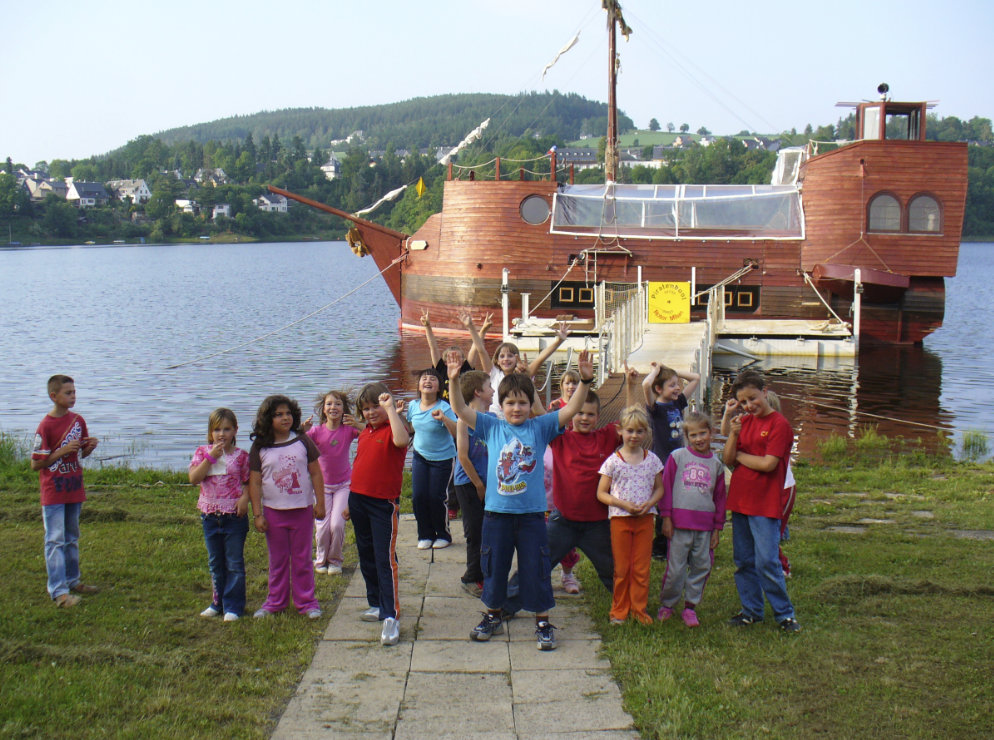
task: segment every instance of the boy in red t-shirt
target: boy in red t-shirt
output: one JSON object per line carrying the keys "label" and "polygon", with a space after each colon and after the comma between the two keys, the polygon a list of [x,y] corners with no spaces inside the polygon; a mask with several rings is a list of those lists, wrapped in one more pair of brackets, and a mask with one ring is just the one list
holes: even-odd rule
{"label": "boy in red t-shirt", "polygon": [[356,404],[368,424],[359,435],[351,479],[348,506],[343,513],[344,518],[352,521],[361,572],[365,581],[368,608],[360,617],[363,621],[382,622],[381,645],[395,645],[399,641],[398,568],[396,553],[399,506],[404,462],[410,435],[386,386],[380,383],[370,383],[360,391]]}
{"label": "boy in red t-shirt", "polygon": [[[601,465],[620,445],[620,430],[612,423],[598,429],[600,400],[594,391],[590,391],[581,409],[573,418],[572,427],[550,443],[554,462],[553,500],[554,506],[548,521],[548,534],[551,566],[555,567],[573,548],[577,548],[588,557],[602,583],[611,593],[614,587],[614,569],[608,508],[596,498]],[[626,407],[632,404],[632,387],[637,380],[637,372],[626,367],[625,388]]]}
{"label": "boy in red t-shirt", "polygon": [[733,534],[733,556],[736,567],[735,580],[742,608],[741,612],[730,619],[730,625],[747,626],[763,620],[764,595],[771,605],[776,622],[787,633],[801,630],[786,590],[784,575],[778,555],[782,493],[794,433],[785,417],[770,407],[763,377],[753,371],[745,371],[738,376],[731,387],[736,405],[729,404],[732,410],[738,408],[746,412],[733,419],[723,455],[725,464],[734,467],[726,507],[732,512]]}
{"label": "boy in red t-shirt", "polygon": [[78,543],[81,506],[85,498],[82,469],[78,458],[90,456],[99,440],[89,436],[84,418],[70,411],[77,401],[73,378],[65,375],[54,375],[48,380],[47,389],[54,406],[39,424],[30,461],[31,469],[39,472],[42,511],[45,533],[45,554],[49,593],[57,606],[67,608],[80,603],[79,593],[96,593],[98,588],[80,582]]}

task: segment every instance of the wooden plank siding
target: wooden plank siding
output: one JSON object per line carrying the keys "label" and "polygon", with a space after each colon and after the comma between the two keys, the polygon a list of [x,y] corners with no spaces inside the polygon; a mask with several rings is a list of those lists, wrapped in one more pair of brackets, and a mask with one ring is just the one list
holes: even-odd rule
{"label": "wooden plank siding", "polygon": [[[806,238],[802,255],[802,267],[809,272],[819,262],[864,266],[907,275],[938,276],[955,276],[966,197],[966,144],[956,143],[904,141],[861,141],[810,159],[802,169],[802,193],[806,223]],[[893,195],[901,204],[903,233],[875,233],[866,231],[868,203],[876,195],[883,192]],[[907,234],[907,207],[912,197],[919,194],[928,194],[939,201],[943,228],[939,234]]]}

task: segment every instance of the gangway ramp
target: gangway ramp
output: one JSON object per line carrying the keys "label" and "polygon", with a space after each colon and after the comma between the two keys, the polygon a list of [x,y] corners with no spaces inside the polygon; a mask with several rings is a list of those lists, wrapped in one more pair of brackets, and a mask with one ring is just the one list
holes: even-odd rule
{"label": "gangway ramp", "polygon": [[707,321],[695,321],[690,323],[676,324],[648,324],[641,346],[629,354],[627,362],[629,367],[635,367],[643,376],[651,370],[651,363],[663,364],[679,371],[693,371],[706,378],[710,373],[710,352]]}

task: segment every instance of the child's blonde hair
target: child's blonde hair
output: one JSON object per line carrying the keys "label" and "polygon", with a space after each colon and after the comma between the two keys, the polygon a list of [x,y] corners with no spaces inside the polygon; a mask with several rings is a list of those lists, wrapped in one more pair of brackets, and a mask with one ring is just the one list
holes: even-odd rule
{"label": "child's blonde hair", "polygon": [[339,400],[343,406],[343,416],[346,414],[352,414],[351,403],[347,392],[339,390],[329,390],[316,398],[314,408],[315,413],[319,416],[319,423],[323,424],[327,422],[327,417],[324,411],[324,404],[329,396],[333,396]]}
{"label": "child's blonde hair", "polygon": [[683,421],[683,434],[685,441],[689,443],[688,428],[691,425],[695,427],[703,426],[713,432],[714,428],[711,417],[707,414],[697,411],[692,411],[688,409],[684,414]]}
{"label": "child's blonde hair", "polygon": [[781,412],[781,403],[778,395],[772,390],[767,389],[767,400],[768,404],[773,410],[777,412]]}
{"label": "child's blonde hair", "polygon": [[645,408],[640,405],[633,405],[623,409],[619,415],[618,422],[618,428],[623,429],[628,426],[633,426],[644,429],[648,432],[642,446],[646,449],[652,446],[652,427],[649,416]]}
{"label": "child's blonde hair", "polygon": [[224,421],[230,422],[237,432],[238,425],[236,416],[232,410],[221,407],[214,410],[209,417],[207,433],[207,443],[210,444],[213,442],[212,437],[212,430],[219,428]]}
{"label": "child's blonde hair", "polygon": [[564,395],[563,389],[566,382],[571,381],[576,384],[579,384],[580,380],[580,376],[578,371],[574,369],[568,369],[560,376],[559,382],[560,394]]}

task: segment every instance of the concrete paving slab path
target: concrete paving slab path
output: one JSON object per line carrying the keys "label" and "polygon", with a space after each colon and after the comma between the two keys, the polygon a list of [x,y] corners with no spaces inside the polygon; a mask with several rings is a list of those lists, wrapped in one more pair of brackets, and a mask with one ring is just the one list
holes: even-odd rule
{"label": "concrete paving slab path", "polygon": [[367,607],[363,578],[357,568],[312,660],[272,737],[281,740],[332,738],[364,740],[411,740],[457,738],[461,740],[528,740],[558,736],[571,739],[632,740],[639,738],[630,716],[623,710],[620,691],[612,679],[608,662],[600,656],[600,636],[583,610],[580,598],[565,594],[553,576],[557,605],[550,618],[557,627],[558,648],[553,651],[538,651],[532,614],[523,614],[505,623],[505,632],[486,643],[472,643],[468,634],[479,621],[482,603],[462,590],[459,580],[465,566],[465,548],[460,522],[452,522],[453,546],[439,550],[417,551],[415,523],[412,516],[402,516],[398,541],[401,590],[401,640],[397,646],[383,647],[379,641],[381,624],[363,622],[358,617]]}

